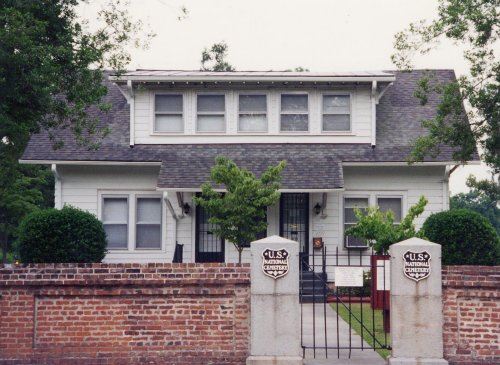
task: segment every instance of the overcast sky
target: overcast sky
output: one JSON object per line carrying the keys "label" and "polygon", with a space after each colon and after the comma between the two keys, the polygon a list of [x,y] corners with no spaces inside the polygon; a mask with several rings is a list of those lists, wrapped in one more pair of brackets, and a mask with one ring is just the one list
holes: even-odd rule
{"label": "overcast sky", "polygon": [[[436,16],[437,0],[212,0],[211,0],[131,0],[129,7],[133,16],[144,21],[158,35],[152,40],[149,50],[131,50],[132,58],[131,68],[188,69],[199,69],[202,49],[216,42],[225,41],[229,47],[229,62],[239,70],[282,70],[302,66],[314,71],[331,71],[388,70],[395,69],[390,60],[393,49],[394,34],[403,29],[411,22],[423,19],[432,19]],[[415,59],[415,66],[419,68],[452,68],[459,75],[467,73],[467,66],[458,47],[450,43],[442,45],[429,55]],[[465,179],[471,172],[479,177],[490,177],[483,166],[467,166],[456,170],[452,176],[450,187],[453,194],[465,190]],[[104,4],[104,0],[92,0],[80,8],[80,15],[89,20],[92,28],[96,11]],[[178,20],[183,5],[188,9],[188,15],[183,20]]]}

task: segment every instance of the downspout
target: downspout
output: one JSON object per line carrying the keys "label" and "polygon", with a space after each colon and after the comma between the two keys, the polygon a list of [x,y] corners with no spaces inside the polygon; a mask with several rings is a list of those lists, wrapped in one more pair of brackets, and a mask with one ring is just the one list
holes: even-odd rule
{"label": "downspout", "polygon": [[172,250],[172,255],[171,260],[173,260],[173,258],[175,250],[175,245],[177,242],[177,225],[178,217],[175,213],[174,209],[169,199],[168,198],[168,192],[164,190],[163,195],[163,199],[165,202],[167,208],[170,212],[174,220],[173,225],[173,236],[174,250]]}
{"label": "downspout", "polygon": [[130,142],[129,140],[130,147],[133,147],[135,143],[135,127],[134,123],[135,111],[135,105],[133,88],[131,80],[127,80],[127,87],[128,93],[127,102],[130,106],[130,125],[129,130]]}
{"label": "downspout", "polygon": [[51,170],[53,175],[55,179],[54,196],[54,204],[56,209],[62,209],[62,180],[59,173],[58,174],[57,165],[55,164],[51,164]]}
{"label": "downspout", "polygon": [[372,117],[371,124],[371,144],[372,148],[375,148],[376,144],[376,104],[378,103],[377,96],[377,81],[372,81],[371,100],[372,114],[371,112]]}
{"label": "downspout", "polygon": [[450,197],[449,190],[449,180],[451,175],[460,165],[457,164],[450,169],[449,166],[446,166],[445,171],[445,175],[443,181],[443,210],[449,210],[450,207],[449,202]]}

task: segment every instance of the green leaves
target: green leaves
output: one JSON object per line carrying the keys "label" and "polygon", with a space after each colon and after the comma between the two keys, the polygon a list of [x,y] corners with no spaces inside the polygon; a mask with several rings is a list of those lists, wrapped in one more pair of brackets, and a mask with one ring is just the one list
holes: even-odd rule
{"label": "green leaves", "polygon": [[[412,60],[416,54],[426,55],[444,39],[450,40],[456,45],[464,49],[463,56],[469,64],[469,74],[447,85],[442,85],[436,80],[426,77],[419,82],[416,94],[425,106],[430,93],[437,93],[442,100],[438,108],[436,117],[422,122],[429,131],[428,135],[417,139],[409,162],[422,161],[426,155],[436,156],[442,143],[455,148],[454,159],[463,162],[471,159],[477,144],[481,147],[484,160],[496,173],[500,173],[500,62],[498,58],[500,31],[500,0],[439,0],[438,17],[431,22],[423,21],[410,24],[406,30],[395,34],[395,52],[391,57],[394,64],[400,69],[408,71],[413,68]],[[466,119],[463,104],[464,100],[469,109]]]}
{"label": "green leaves", "polygon": [[358,220],[357,224],[346,231],[345,234],[351,236],[363,239],[369,246],[373,246],[374,250],[378,253],[386,252],[391,244],[399,242],[412,237],[419,236],[419,233],[416,231],[414,223],[415,218],[422,214],[428,201],[423,195],[415,206],[410,207],[408,213],[399,224],[394,224],[394,216],[391,211],[383,212],[377,207],[371,207],[365,210],[355,209],[355,213]]}
{"label": "green leaves", "polygon": [[[285,160],[274,166],[269,166],[259,179],[248,170],[240,168],[231,160],[222,156],[218,156],[215,161],[215,165],[211,170],[211,183],[208,182],[202,185],[202,193],[200,197],[194,197],[194,203],[204,208],[210,216],[209,222],[215,225],[214,234],[234,244],[239,253],[239,260],[241,264],[241,253],[245,245],[255,240],[258,233],[264,231],[267,227],[265,220],[267,207],[273,205],[279,201],[280,195],[279,191],[281,174],[286,165]],[[214,187],[227,189],[225,193],[217,192]]]}
{"label": "green leaves", "polygon": [[217,71],[219,72],[224,71],[233,71],[236,69],[226,61],[228,46],[223,40],[221,42],[213,44],[209,49],[205,48],[202,52],[201,65],[201,71]]}

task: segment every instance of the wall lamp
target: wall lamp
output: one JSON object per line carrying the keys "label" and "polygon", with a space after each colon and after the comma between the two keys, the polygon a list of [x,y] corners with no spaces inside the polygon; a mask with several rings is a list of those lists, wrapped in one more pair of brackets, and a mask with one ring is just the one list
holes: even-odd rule
{"label": "wall lamp", "polygon": [[318,215],[320,214],[322,210],[322,206],[318,203],[316,203],[316,204],[313,208],[315,214]]}
{"label": "wall lamp", "polygon": [[184,203],[182,206],[182,210],[185,215],[189,215],[190,211],[191,213],[191,208],[189,204],[188,203]]}

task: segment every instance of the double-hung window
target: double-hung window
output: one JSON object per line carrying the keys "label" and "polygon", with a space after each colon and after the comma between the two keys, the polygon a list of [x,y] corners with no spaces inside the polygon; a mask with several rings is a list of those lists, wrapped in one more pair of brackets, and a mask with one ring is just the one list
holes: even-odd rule
{"label": "double-hung window", "polygon": [[204,95],[200,93],[197,97],[197,119],[196,128],[197,132],[209,132],[216,133],[225,132],[226,127],[225,116],[225,94],[208,94]]}
{"label": "double-hung window", "polygon": [[377,204],[379,208],[382,212],[392,211],[394,218],[394,224],[400,224],[402,219],[402,197],[389,197],[377,196]]}
{"label": "double-hung window", "polygon": [[283,132],[289,132],[308,131],[309,129],[308,94],[281,94],[280,129]]}
{"label": "double-hung window", "polygon": [[323,95],[322,104],[322,130],[326,132],[347,132],[351,130],[351,105],[350,95]]}
{"label": "double-hung window", "polygon": [[[369,197],[344,197],[344,232],[346,232],[349,228],[354,226],[358,221],[355,212],[356,209],[365,210],[369,207]],[[362,248],[367,246],[362,239],[356,237],[350,236],[345,235],[345,243],[346,247],[351,248],[355,248],[357,247]]]}
{"label": "double-hung window", "polygon": [[154,132],[165,133],[180,133],[184,131],[183,112],[183,96],[180,94],[155,94],[155,109]]}
{"label": "double-hung window", "polygon": [[102,219],[108,243],[108,249],[127,249],[128,245],[128,234],[129,226],[128,222],[129,210],[128,197],[120,196],[103,198]]}
{"label": "double-hung window", "polygon": [[161,249],[161,223],[162,219],[161,208],[161,198],[157,197],[138,197],[136,203],[136,248],[145,249]]}
{"label": "double-hung window", "polygon": [[267,132],[267,99],[266,95],[244,94],[239,94],[239,109],[238,132]]}

